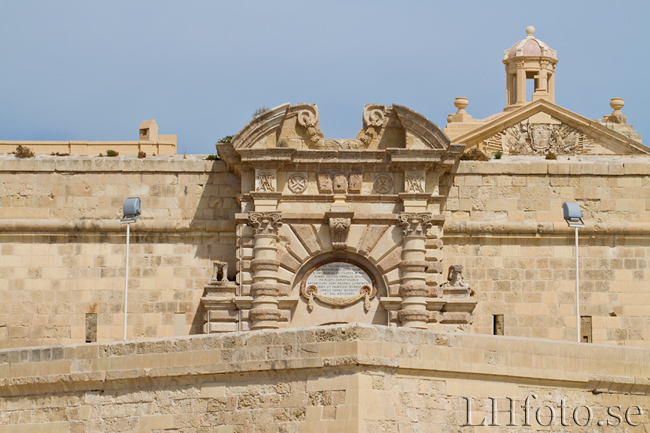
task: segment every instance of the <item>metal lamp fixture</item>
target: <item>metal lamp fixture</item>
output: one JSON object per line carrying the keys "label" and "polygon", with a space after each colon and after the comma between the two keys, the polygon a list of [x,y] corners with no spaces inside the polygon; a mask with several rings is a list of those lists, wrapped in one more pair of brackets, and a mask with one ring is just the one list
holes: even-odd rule
{"label": "metal lamp fixture", "polygon": [[570,202],[564,202],[562,205],[564,218],[569,227],[575,227],[575,244],[576,276],[576,314],[577,336],[577,342],[581,341],[580,319],[579,282],[579,271],[578,248],[578,229],[585,226],[583,219],[582,221],[583,214],[578,203]]}
{"label": "metal lamp fixture", "polygon": [[130,229],[130,224],[136,221],[141,214],[141,202],[139,197],[131,197],[124,200],[123,211],[123,215],[121,222],[127,224],[126,247],[126,267],[125,278],[124,301],[124,334],[123,339],[126,340],[127,330],[127,316],[128,294],[129,264],[129,251]]}

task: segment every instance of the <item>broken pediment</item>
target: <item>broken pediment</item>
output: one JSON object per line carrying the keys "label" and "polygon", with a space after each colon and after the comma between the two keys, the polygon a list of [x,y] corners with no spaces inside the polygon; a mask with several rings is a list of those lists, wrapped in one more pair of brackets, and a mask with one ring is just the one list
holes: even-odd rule
{"label": "broken pediment", "polygon": [[467,148],[478,147],[488,153],[502,152],[506,154],[531,155],[544,155],[550,152],[560,155],[603,154],[649,154],[650,149],[639,142],[597,122],[586,118],[545,100],[540,100],[497,118],[459,137],[455,141],[466,144]]}
{"label": "broken pediment", "polygon": [[319,127],[319,113],[316,105],[303,103],[292,105],[286,103],[272,109],[256,117],[233,137],[232,144],[233,149],[272,148],[288,148],[300,150],[378,150],[392,148],[445,150],[450,146],[451,142],[441,129],[427,118],[409,108],[397,105],[366,104],[362,116],[363,125],[355,139],[327,139]]}

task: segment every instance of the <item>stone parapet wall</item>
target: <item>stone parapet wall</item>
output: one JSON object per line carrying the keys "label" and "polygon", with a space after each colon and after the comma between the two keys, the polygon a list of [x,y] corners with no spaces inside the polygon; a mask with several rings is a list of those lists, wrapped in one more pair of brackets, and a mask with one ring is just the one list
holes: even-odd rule
{"label": "stone parapet wall", "polygon": [[145,152],[148,156],[165,155],[176,155],[177,151],[176,136],[159,136],[160,141],[20,141],[0,140],[0,153],[4,154],[14,152],[19,145],[30,149],[36,154],[43,154],[48,155],[52,154],[81,155],[90,155],[97,156],[101,154],[106,154],[109,149],[117,152],[122,155],[138,155],[139,152]]}
{"label": "stone parapet wall", "polygon": [[8,347],[79,342],[86,340],[88,314],[96,314],[96,341],[110,341],[122,338],[126,241],[124,224],[119,223],[124,198],[141,196],[143,215],[131,228],[128,337],[160,337],[203,332],[203,314],[200,305],[203,287],[210,278],[213,260],[234,261],[235,242],[233,217],[237,207],[238,179],[226,172],[223,163],[197,157],[115,158],[39,156],[23,160],[3,155],[0,160],[0,290],[4,302],[0,306],[0,347]]}
{"label": "stone parapet wall", "polygon": [[[611,407],[620,418],[618,431],[637,431],[648,426],[650,355],[649,350],[532,339],[446,333],[368,325],[341,325],[287,330],[271,330],[142,341],[2,350],[0,356],[0,431],[62,431],[145,432],[174,429],[190,433],[208,431],[247,432],[311,432],[334,431],[358,432],[429,431],[486,431],[474,425],[491,414],[490,397],[498,402],[497,426],[491,426],[489,431],[511,431],[507,399],[515,400],[513,424],[520,427],[527,421],[522,405],[528,407],[531,431],[548,431],[547,422],[560,431],[559,404],[564,401],[569,428],[563,431],[583,431],[588,409],[592,410],[591,428],[617,420],[605,411]],[[553,420],[544,405],[554,406],[556,415]],[[634,406],[643,407],[643,415],[637,415]],[[570,415],[578,409],[577,423]]]}

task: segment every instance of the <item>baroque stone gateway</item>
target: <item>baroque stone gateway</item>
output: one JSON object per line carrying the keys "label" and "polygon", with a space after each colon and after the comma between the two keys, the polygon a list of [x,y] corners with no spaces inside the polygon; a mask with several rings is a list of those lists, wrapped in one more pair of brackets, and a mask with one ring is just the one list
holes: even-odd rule
{"label": "baroque stone gateway", "polygon": [[[582,431],[611,427],[613,431],[642,431],[650,426],[650,299],[646,283],[650,266],[650,153],[621,111],[623,99],[611,98],[612,113],[593,121],[554,103],[557,54],[527,27],[526,37],[504,52],[506,106],[484,120],[468,115],[469,98],[457,97],[444,130],[421,114],[401,105],[367,104],[361,111],[361,128],[355,138],[333,139],[322,133],[317,105],[284,103],[256,117],[231,138],[217,144],[218,159],[175,155],[175,136],[160,136],[154,120],[141,124],[138,142],[109,142],[120,157],[89,156],[107,151],[105,142],[0,142],[6,154],[20,144],[35,150],[36,158],[0,157],[0,432],[325,432],[508,431],[521,426],[533,431]],[[126,229],[119,221],[123,199],[140,196],[144,213],[131,227],[127,317],[124,321]],[[587,225],[579,230],[579,272],[576,276],[574,232],[563,220],[562,202],[578,202]],[[575,276],[580,278],[580,311],[576,318]],[[526,100],[526,82],[533,83],[532,100]]]}

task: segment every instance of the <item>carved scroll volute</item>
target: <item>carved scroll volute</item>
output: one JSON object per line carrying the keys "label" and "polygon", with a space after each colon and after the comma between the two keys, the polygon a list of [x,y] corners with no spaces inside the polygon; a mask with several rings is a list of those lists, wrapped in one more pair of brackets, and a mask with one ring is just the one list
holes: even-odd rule
{"label": "carved scroll volute", "polygon": [[339,217],[333,217],[329,219],[330,232],[333,250],[338,251],[345,251],[347,246],[347,238],[351,223],[351,218]]}
{"label": "carved scroll volute", "polygon": [[401,213],[399,216],[399,222],[404,231],[404,237],[415,236],[425,236],[428,228],[432,226],[432,215],[429,213]]}
{"label": "carved scroll volute", "polygon": [[382,128],[388,125],[387,107],[379,104],[368,104],[364,106],[363,119],[363,130],[358,134],[357,139],[362,143],[362,147],[367,148],[374,139],[377,139]]}
{"label": "carved scroll volute", "polygon": [[255,235],[277,235],[279,229],[282,225],[280,212],[252,212],[248,214],[248,225],[252,226],[255,232]]}
{"label": "carved scroll volute", "polygon": [[304,104],[301,108],[297,115],[297,121],[299,125],[305,128],[307,137],[309,144],[316,145],[324,140],[324,135],[319,126],[319,114],[316,105]]}

